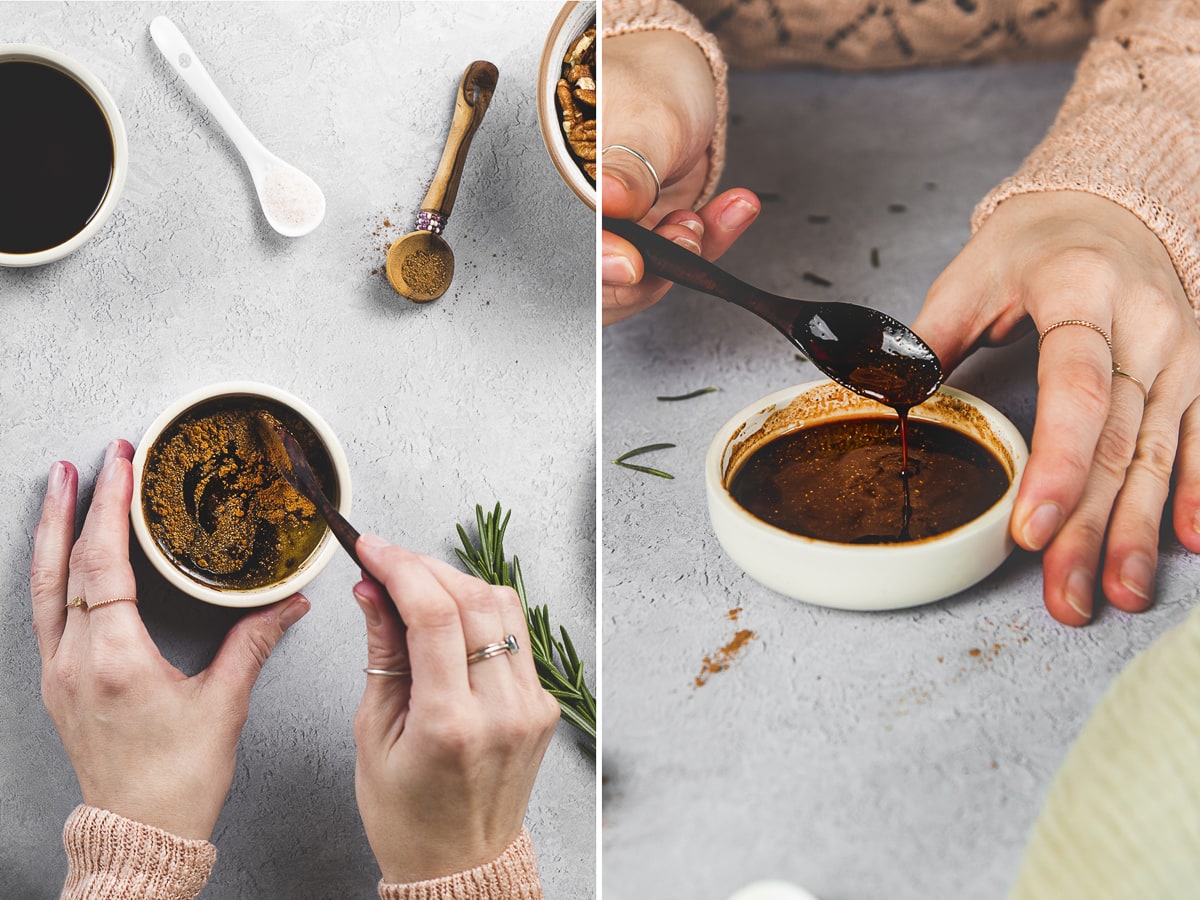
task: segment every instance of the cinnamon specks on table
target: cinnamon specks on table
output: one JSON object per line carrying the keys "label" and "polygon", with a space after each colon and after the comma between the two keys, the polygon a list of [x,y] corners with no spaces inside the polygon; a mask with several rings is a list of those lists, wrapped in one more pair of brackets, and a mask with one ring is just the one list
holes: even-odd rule
{"label": "cinnamon specks on table", "polygon": [[[731,640],[714,653],[704,657],[700,673],[694,678],[694,687],[698,688],[706,684],[712,675],[727,670],[741,651],[757,635],[753,630],[743,629],[736,632]],[[730,618],[735,613],[740,613],[740,608],[730,611]]]}

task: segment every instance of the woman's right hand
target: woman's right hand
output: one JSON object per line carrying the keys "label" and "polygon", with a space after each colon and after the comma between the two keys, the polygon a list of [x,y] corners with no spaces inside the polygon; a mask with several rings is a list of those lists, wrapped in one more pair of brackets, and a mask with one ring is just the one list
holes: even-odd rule
{"label": "woman's right hand", "polygon": [[[537,771],[559,716],[558,702],[539,684],[520,600],[512,589],[493,586],[437,560],[405,550],[373,536],[363,536],[356,546],[363,564],[387,589],[366,578],[353,589],[366,618],[368,668],[412,671],[407,675],[369,675],[354,723],[357,748],[356,793],[365,831],[386,882],[402,884],[442,877],[492,862],[518,837]],[[520,649],[468,664],[467,654],[515,634]]]}
{"label": "woman's right hand", "polygon": [[[761,210],[758,199],[749,190],[735,189],[719,194],[694,213],[691,208],[701,193],[709,173],[708,149],[716,127],[715,87],[709,62],[691,39],[677,32],[661,30],[604,38],[603,86],[600,111],[605,147],[622,144],[645,156],[661,180],[662,188],[656,202],[656,184],[647,166],[631,153],[610,148],[602,160],[601,203],[604,215],[635,221],[710,260],[716,260],[750,226]],[[653,305],[671,285],[659,278],[645,278],[641,256],[631,244],[606,231],[603,235],[602,265],[604,325],[611,324]]]}

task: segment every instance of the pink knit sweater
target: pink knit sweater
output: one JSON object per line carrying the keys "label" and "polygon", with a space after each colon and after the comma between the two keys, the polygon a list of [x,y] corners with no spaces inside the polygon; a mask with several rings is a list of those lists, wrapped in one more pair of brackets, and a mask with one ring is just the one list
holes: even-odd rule
{"label": "pink knit sweater", "polygon": [[718,130],[711,145],[709,177],[699,203],[713,193],[723,167],[726,111],[725,59],[743,66],[803,63],[850,69],[935,65],[1074,53],[1086,45],[1076,79],[1051,130],[1014,175],[992,190],[976,207],[971,224],[976,231],[1001,201],[1020,193],[1074,189],[1104,196],[1136,214],[1165,244],[1193,307],[1200,311],[1200,0],[893,0],[770,0],[688,0],[686,9],[671,0],[604,0],[603,36],[669,28],[693,39],[709,59],[718,88]]}
{"label": "pink knit sweater", "polygon": [[[193,900],[204,887],[216,858],[216,848],[208,841],[188,840],[101,809],[79,805],[68,818],[63,832],[69,867],[62,900]],[[409,884],[378,883],[380,900],[543,900],[534,851],[527,832],[523,830],[501,856],[489,864],[441,878]]]}

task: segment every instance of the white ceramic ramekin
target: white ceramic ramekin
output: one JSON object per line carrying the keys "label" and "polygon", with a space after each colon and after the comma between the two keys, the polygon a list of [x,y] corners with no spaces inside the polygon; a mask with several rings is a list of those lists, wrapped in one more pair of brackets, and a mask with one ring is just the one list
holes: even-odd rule
{"label": "white ceramic ramekin", "polygon": [[910,412],[913,419],[932,421],[957,429],[992,449],[1012,479],[1009,489],[992,507],[971,522],[935,537],[907,543],[872,545],[839,544],[792,534],[754,517],[735,501],[726,487],[739,462],[767,440],[819,421],[867,415],[896,415],[890,409],[828,381],[814,381],[776,392],[741,410],[719,430],[706,456],[705,475],[709,514],[716,535],[728,555],[753,578],[781,594],[817,605],[854,610],[877,610],[905,608],[935,601],[966,589],[994,571],[1013,550],[1008,524],[1029,450],[1016,427],[993,407],[966,393],[946,387]]}
{"label": "white ceramic ramekin", "polygon": [[233,381],[214,384],[194,391],[176,400],[165,408],[151,424],[137,447],[133,460],[134,484],[131,517],[134,532],[143,551],[159,573],[172,585],[192,597],[220,606],[245,608],[267,605],[299,591],[320,573],[340,548],[331,532],[327,530],[315,550],[284,581],[268,586],[249,590],[217,589],[199,582],[177,567],[158,545],[150,532],[142,507],[143,474],[148,451],[163,432],[186,412],[202,403],[217,399],[263,398],[290,408],[309,425],[320,440],[332,464],[337,485],[337,508],[344,515],[349,515],[351,504],[351,485],[349,467],[344,451],[332,429],[316,411],[294,395],[269,385],[246,381]]}
{"label": "white ceramic ramekin", "polygon": [[560,77],[564,57],[571,45],[596,19],[597,3],[593,0],[571,1],[563,6],[551,27],[544,46],[539,68],[537,105],[542,136],[552,160],[560,175],[574,193],[592,209],[597,207],[596,189],[579,167],[566,142],[556,102],[556,87]]}
{"label": "white ceramic ramekin", "polygon": [[107,121],[113,145],[113,173],[104,199],[85,227],[68,240],[54,247],[31,253],[0,253],[0,267],[25,267],[42,265],[63,258],[78,249],[100,230],[118,204],[128,172],[129,158],[128,142],[123,121],[116,103],[100,81],[80,63],[61,53],[50,49],[28,44],[0,44],[0,63],[19,61],[39,63],[62,71],[83,86],[97,103]]}

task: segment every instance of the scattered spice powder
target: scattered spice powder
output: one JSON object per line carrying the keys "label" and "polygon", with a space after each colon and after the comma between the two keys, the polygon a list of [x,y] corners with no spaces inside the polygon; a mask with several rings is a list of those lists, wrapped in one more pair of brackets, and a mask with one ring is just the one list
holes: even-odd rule
{"label": "scattered spice powder", "polygon": [[726,615],[729,620],[736,622],[739,618],[743,608],[742,607],[738,607],[729,610]]}
{"label": "scattered spice powder", "polygon": [[728,669],[737,655],[756,634],[750,630],[740,630],[735,633],[733,639],[713,654],[704,657],[700,674],[694,680],[694,687],[698,688],[704,685],[712,675]]}

